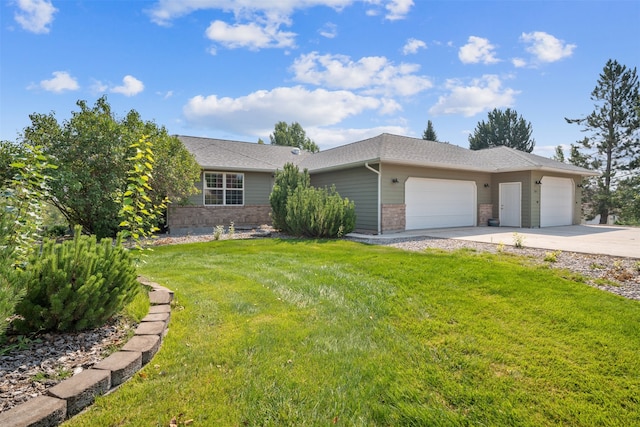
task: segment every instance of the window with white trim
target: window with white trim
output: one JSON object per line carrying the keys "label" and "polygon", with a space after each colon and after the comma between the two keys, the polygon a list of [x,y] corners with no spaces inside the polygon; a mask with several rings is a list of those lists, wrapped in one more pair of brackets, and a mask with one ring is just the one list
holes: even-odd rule
{"label": "window with white trim", "polygon": [[204,172],[204,185],[203,192],[205,205],[243,205],[244,201],[244,174],[240,173]]}

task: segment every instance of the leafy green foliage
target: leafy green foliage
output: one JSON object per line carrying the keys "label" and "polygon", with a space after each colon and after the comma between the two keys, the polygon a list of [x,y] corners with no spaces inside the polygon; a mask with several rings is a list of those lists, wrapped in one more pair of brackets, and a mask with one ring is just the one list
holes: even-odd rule
{"label": "leafy green foliage", "polygon": [[341,198],[333,185],[330,189],[324,188],[305,187],[299,186],[287,200],[287,214],[286,218],[287,232],[297,236],[324,238],[342,237],[346,234],[352,232],[355,227],[355,206],[353,201]]}
{"label": "leafy green foliage", "polygon": [[488,122],[483,121],[479,122],[474,131],[468,138],[470,144],[469,149],[476,150],[500,146],[506,146],[520,151],[529,152],[533,151],[535,144],[535,140],[531,138],[532,132],[531,123],[526,121],[514,110],[508,108],[504,111],[496,109],[488,113]]}
{"label": "leafy green foliage", "polygon": [[613,192],[620,179],[626,175],[624,172],[640,170],[640,144],[637,133],[640,129],[640,86],[635,67],[631,69],[610,59],[606,64],[591,95],[591,99],[595,104],[595,108],[587,117],[578,119],[565,119],[567,123],[580,125],[591,134],[571,147],[581,153],[576,158],[576,164],[589,167],[600,172],[601,176],[590,179],[589,186],[594,197],[588,201],[592,203],[595,214],[600,214],[600,224],[608,224],[608,215],[621,206]]}
{"label": "leafy green foliage", "polygon": [[158,230],[157,223],[162,212],[166,207],[167,197],[157,205],[150,197],[152,190],[150,183],[152,179],[155,161],[151,143],[146,136],[130,147],[135,150],[135,155],[128,159],[131,163],[131,168],[127,173],[128,185],[121,199],[122,206],[119,213],[122,220],[119,226],[123,228],[123,236],[132,238],[137,249],[144,249],[143,243],[153,236],[154,232]]}
{"label": "leafy green foliage", "polygon": [[157,207],[166,196],[178,200],[197,191],[194,184],[199,175],[199,168],[193,157],[176,137],[170,136],[164,127],[158,127],[154,122],[143,122],[138,113],[131,109],[123,119],[116,118],[104,95],[90,108],[84,100],[76,102],[81,111],[73,111],[70,119],[60,125],[53,114],[31,114],[31,125],[24,130],[23,143],[42,145],[44,152],[54,156],[59,167],[54,176],[51,201],[63,214],[71,225],[80,224],[86,233],[95,234],[99,237],[114,237],[119,230],[119,212],[121,207],[117,198],[126,191],[128,183],[129,158],[136,155],[132,145],[138,142],[143,135],[147,135],[154,145],[158,167],[154,179],[149,182],[154,191],[148,195]]}
{"label": "leafy green foliage", "polygon": [[306,188],[310,186],[310,177],[307,170],[300,172],[298,167],[290,163],[284,164],[283,171],[276,171],[274,186],[270,196],[270,203],[272,210],[271,214],[272,224],[275,229],[282,230],[286,230],[287,226],[287,201],[290,195],[299,187]]}
{"label": "leafy green foliage", "polygon": [[0,191],[0,336],[6,331],[7,324],[6,319],[14,314],[14,309],[24,292],[21,270],[25,268],[39,238],[40,227],[42,220],[42,209],[43,201],[48,195],[49,170],[56,167],[50,163],[49,158],[43,154],[40,148],[27,146],[20,150],[9,152],[7,158],[3,158],[5,171],[4,175],[13,177],[0,182]]}
{"label": "leafy green foliage", "polygon": [[108,238],[102,239],[99,244],[94,236],[85,236],[81,234],[81,228],[76,226],[74,240],[57,243],[53,240],[46,240],[40,253],[33,255],[24,273],[26,277],[26,293],[23,300],[16,306],[16,312],[21,318],[14,321],[13,326],[19,332],[48,331],[77,331],[99,326],[120,310],[135,297],[140,288],[137,278],[136,270],[132,262],[129,251],[123,247],[120,234],[115,242]]}
{"label": "leafy green foliage", "polygon": [[270,135],[271,144],[275,145],[297,147],[303,150],[315,153],[319,151],[319,147],[310,139],[306,135],[306,133],[299,123],[295,122],[289,125],[285,122],[281,121],[276,123],[274,133]]}

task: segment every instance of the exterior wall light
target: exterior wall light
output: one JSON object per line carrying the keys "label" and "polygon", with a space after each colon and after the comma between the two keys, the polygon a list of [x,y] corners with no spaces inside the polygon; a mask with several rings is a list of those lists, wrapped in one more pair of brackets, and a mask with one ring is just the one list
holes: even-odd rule
{"label": "exterior wall light", "polygon": [[541,180],[536,180],[535,183],[537,185],[541,185],[542,184]]}
{"label": "exterior wall light", "polygon": [[489,188],[490,186],[490,184],[489,183],[485,183],[484,186],[484,188]]}
{"label": "exterior wall light", "polygon": [[397,183],[399,182],[398,178],[392,178],[391,182],[393,183]]}

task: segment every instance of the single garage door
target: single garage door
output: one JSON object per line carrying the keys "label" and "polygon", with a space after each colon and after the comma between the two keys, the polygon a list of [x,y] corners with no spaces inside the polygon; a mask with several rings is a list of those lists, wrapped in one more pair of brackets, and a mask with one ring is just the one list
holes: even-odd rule
{"label": "single garage door", "polygon": [[574,195],[573,180],[568,178],[550,177],[546,176],[541,179],[542,184],[540,190],[541,194],[540,199],[540,227],[544,227],[570,225],[573,223],[573,215]]}
{"label": "single garage door", "polygon": [[406,230],[416,229],[472,226],[476,226],[476,182],[469,181],[432,179],[409,177],[405,184]]}

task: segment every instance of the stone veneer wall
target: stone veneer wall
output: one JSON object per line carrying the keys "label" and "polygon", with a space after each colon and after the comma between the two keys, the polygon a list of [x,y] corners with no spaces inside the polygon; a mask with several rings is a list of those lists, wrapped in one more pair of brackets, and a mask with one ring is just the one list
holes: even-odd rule
{"label": "stone veneer wall", "polygon": [[404,231],[406,227],[406,204],[382,204],[382,210],[381,227],[382,233],[392,231]]}
{"label": "stone veneer wall", "polygon": [[213,227],[220,225],[227,227],[232,221],[235,227],[256,227],[265,224],[271,224],[271,220],[270,215],[271,209],[270,205],[247,205],[243,206],[170,206],[168,214],[168,224],[170,234],[182,234],[193,233],[212,232]]}
{"label": "stone veneer wall", "polygon": [[487,226],[488,224],[488,220],[493,217],[493,205],[491,204],[479,204],[478,219],[478,226]]}

